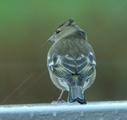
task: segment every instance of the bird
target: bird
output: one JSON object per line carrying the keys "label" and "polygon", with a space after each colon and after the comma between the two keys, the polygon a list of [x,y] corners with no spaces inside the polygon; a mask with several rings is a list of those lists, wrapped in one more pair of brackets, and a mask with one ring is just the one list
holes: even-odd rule
{"label": "bird", "polygon": [[80,28],[72,18],[70,18],[63,23],[56,29],[54,33],[48,40],[50,43],[50,41],[55,43],[50,47],[50,48],[48,52],[47,59],[47,65],[49,73],[49,75],[53,83],[57,88],[61,90],[60,96],[58,98],[58,102],[62,101],[62,96],[64,92],[64,91],[68,91],[68,95],[67,102],[72,103],[76,102],[80,104],[87,104],[87,101],[84,93],[86,89],[90,87],[93,83],[96,77],[96,60],[93,48],[92,47],[88,42],[87,37],[85,31]]}

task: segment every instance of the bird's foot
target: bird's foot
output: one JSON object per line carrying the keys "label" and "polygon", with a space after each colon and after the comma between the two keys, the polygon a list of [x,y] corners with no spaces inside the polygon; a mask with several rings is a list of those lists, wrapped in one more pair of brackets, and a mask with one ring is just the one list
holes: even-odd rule
{"label": "bird's foot", "polygon": [[57,101],[57,103],[65,103],[65,101],[60,98],[58,98]]}
{"label": "bird's foot", "polygon": [[58,101],[52,101],[51,104],[57,104],[62,103],[60,104],[65,103],[66,103],[64,100],[60,99],[56,100]]}

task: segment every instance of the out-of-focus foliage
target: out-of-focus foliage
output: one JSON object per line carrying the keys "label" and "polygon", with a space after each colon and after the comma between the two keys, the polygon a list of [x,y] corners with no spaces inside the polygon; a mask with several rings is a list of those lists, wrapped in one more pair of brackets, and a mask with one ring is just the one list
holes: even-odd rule
{"label": "out-of-focus foliage", "polygon": [[[62,1],[54,0],[53,1],[49,0],[2,0],[0,3],[0,104],[21,103],[35,103],[50,102],[57,99],[59,95],[60,91],[53,85],[49,77],[47,69],[46,60],[48,50],[52,44],[47,42],[47,39],[52,35],[54,30],[63,22],[69,18],[73,18],[80,27],[85,30],[87,34],[88,40],[93,47],[95,51],[97,62],[97,75],[95,83],[86,91],[86,96],[88,101],[117,100],[127,100],[126,90],[127,91],[127,36],[127,0],[85,0],[79,1],[73,0],[66,0]],[[63,99],[66,99],[67,95],[65,92]]]}

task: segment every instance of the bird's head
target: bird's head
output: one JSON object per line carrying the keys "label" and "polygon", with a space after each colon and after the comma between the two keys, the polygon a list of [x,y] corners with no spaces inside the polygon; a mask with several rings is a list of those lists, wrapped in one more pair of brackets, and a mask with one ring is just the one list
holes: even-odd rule
{"label": "bird's head", "polygon": [[76,30],[81,30],[82,31],[75,23],[73,19],[70,19],[66,21],[58,27],[54,33],[48,40],[49,41],[58,41],[58,40],[68,36],[69,35],[73,34]]}

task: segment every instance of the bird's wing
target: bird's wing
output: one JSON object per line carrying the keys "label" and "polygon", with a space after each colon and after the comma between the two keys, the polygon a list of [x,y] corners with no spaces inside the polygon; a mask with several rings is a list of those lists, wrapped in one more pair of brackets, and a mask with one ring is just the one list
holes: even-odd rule
{"label": "bird's wing", "polygon": [[72,75],[76,75],[75,74],[79,76],[78,80],[79,82],[77,83],[82,84],[84,83],[83,80],[86,81],[84,80],[88,79],[93,71],[94,64],[93,66],[92,61],[92,54],[91,54],[88,56],[87,57],[82,54],[78,53],[80,54],[74,55],[68,54],[64,56],[60,56],[55,54],[52,58],[52,60],[49,56],[48,61],[48,67],[52,73],[56,75],[59,78],[66,81],[69,84],[75,84],[73,80]]}

